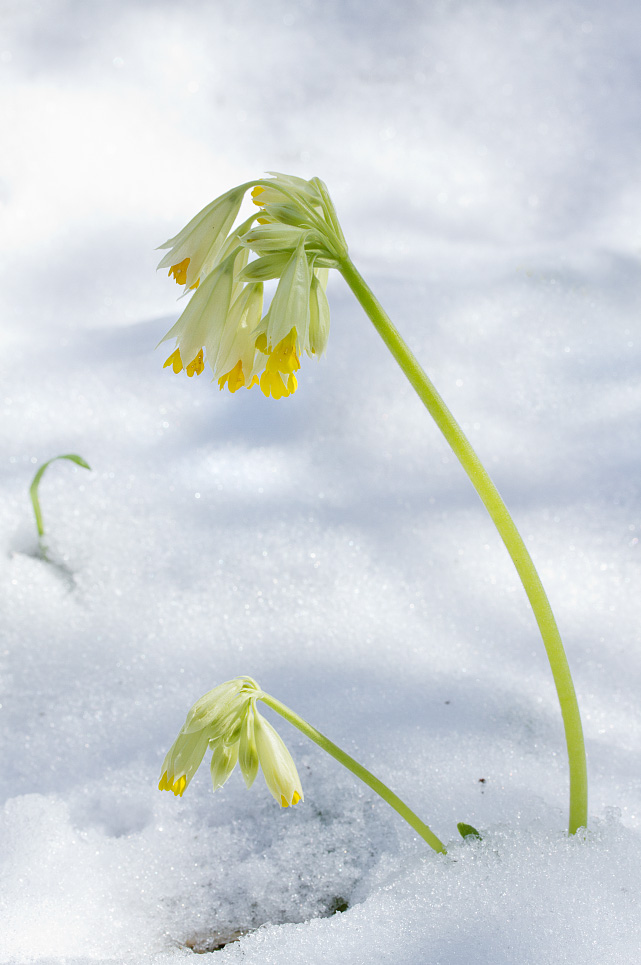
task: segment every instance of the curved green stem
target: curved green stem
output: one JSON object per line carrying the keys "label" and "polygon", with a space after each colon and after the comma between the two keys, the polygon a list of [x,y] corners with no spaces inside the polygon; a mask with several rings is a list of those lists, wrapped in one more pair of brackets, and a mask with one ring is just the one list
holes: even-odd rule
{"label": "curved green stem", "polygon": [[89,470],[91,468],[83,458],[76,454],[64,454],[52,458],[39,467],[33,478],[29,491],[37,527],[38,534],[40,541],[44,536],[44,523],[39,498],[39,488],[41,480],[45,472],[51,463],[61,459],[69,460],[80,466]]}
{"label": "curved green stem", "polygon": [[258,698],[288,721],[354,774],[382,798],[437,852],[446,854],[446,848],[425,823],[393,792],[370,772],[292,710],[272,696],[262,693]]}
{"label": "curved green stem", "polygon": [[441,431],[465,470],[493,521],[513,561],[533,610],[549,660],[560,704],[564,726],[569,763],[570,787],[569,832],[573,833],[587,824],[587,769],[581,720],[575,691],[566,656],[552,610],[534,564],[501,496],[460,427],[412,353],[350,259],[341,261],[339,270]]}

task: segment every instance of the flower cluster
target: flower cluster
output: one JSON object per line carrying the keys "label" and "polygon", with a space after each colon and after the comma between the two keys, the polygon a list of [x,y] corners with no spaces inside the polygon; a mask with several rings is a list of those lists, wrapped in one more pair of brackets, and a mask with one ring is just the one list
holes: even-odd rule
{"label": "flower cluster", "polygon": [[255,780],[260,764],[268,789],[282,807],[294,805],[303,799],[301,783],[293,760],[280,736],[256,708],[256,701],[263,693],[251,677],[238,677],[216,687],[198,700],[189,711],[186,721],[163,763],[158,787],[181,797],[201,763],[208,747],[212,749],[211,774],[214,791],[223,786],[238,763],[248,788]]}
{"label": "flower cluster", "polygon": [[[325,292],[329,268],[338,266],[348,249],[325,185],[317,177],[309,180],[273,173],[272,177],[242,184],[211,202],[174,237],[160,247],[169,250],[159,264],[192,296],[186,309],[162,341],[176,339],[176,347],[165,363],[177,374],[184,369],[189,377],[203,373],[207,363],[220,387],[233,392],[258,385],[264,394],[277,399],[292,394],[297,388],[296,376],[303,353],[318,358],[324,353],[329,333],[329,308]],[[234,228],[244,198],[249,188],[258,211]],[[268,309],[263,313],[263,283],[271,278],[279,281]]]}

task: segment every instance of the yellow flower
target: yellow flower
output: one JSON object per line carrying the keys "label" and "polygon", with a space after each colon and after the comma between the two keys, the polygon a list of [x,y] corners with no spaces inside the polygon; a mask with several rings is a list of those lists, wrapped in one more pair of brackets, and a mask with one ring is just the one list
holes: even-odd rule
{"label": "yellow flower", "polygon": [[201,763],[210,741],[231,734],[239,724],[252,692],[259,692],[257,684],[250,677],[240,677],[220,685],[209,692],[193,705],[179,734],[166,756],[161,769],[159,789],[172,791],[176,796],[181,796]]}
{"label": "yellow flower", "polygon": [[[324,354],[329,334],[329,308],[325,292],[329,267],[335,267],[347,249],[326,188],[319,179],[308,180],[275,173],[271,179],[239,186],[212,202],[177,235],[163,246],[171,249],[158,267],[168,267],[178,283],[196,290],[183,313],[162,341],[175,337],[176,347],[163,364],[178,373],[184,370],[189,377],[201,374],[208,365],[221,390],[258,387],[266,396],[278,399],[291,395],[298,387],[296,375],[303,353],[318,358]],[[261,211],[230,232],[245,193],[253,183],[252,198]],[[263,315],[263,282],[276,277],[279,281],[267,313]],[[250,251],[257,257],[248,262]]]}
{"label": "yellow flower", "polygon": [[[203,359],[205,346],[214,334],[222,333],[219,326],[212,325],[210,320],[222,318],[224,322],[227,318],[231,305],[234,286],[234,256],[226,259],[209,275],[195,293],[181,316],[160,342],[176,338],[177,348],[165,362],[165,367],[172,365],[174,372],[180,372],[185,365],[189,374],[200,373],[204,367],[199,364]],[[208,350],[207,355],[210,362],[210,354]]]}
{"label": "yellow flower", "polygon": [[169,268],[169,275],[173,275],[177,283],[192,288],[197,287],[202,279],[215,265],[216,259],[237,216],[247,187],[240,185],[216,199],[198,213],[178,234],[161,245],[160,249],[170,249],[160,262],[158,268]]}
{"label": "yellow flower", "polygon": [[250,677],[238,677],[215,688],[206,694],[193,705],[177,738],[164,759],[158,789],[172,791],[177,796],[181,796],[201,763],[208,746],[212,749],[210,769],[214,791],[223,786],[238,763],[247,787],[252,786],[260,766],[269,790],[282,807],[287,807],[303,800],[303,793],[296,767],[284,743],[275,730],[256,709],[256,700],[263,695],[256,682]]}

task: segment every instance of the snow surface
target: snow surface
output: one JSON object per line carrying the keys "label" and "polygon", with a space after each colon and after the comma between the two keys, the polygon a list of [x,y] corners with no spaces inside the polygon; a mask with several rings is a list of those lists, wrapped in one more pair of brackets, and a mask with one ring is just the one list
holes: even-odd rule
{"label": "snow surface", "polygon": [[[221,963],[460,965],[637,964],[641,945],[640,502],[641,10],[635,0],[599,2],[287,0],[164,3],[5,0],[0,54],[2,131],[2,453],[0,459],[0,700],[1,708],[0,955],[3,963],[173,965],[228,941],[215,955]],[[354,258],[463,425],[508,502],[536,560],[562,629],[583,712],[591,778],[590,831],[567,839],[567,772],[559,712],[537,629],[510,561],[465,476],[340,279],[331,281],[332,333],[326,360],[304,363],[296,396],[276,403],[255,391],[229,397],[206,380],[171,376],[154,347],[181,310],[153,250],[216,194],[270,169],[325,179],[333,195]],[[305,804],[280,811],[259,778],[248,793],[238,773],[214,796],[204,767],[181,800],[156,791],[160,763],[193,701],[215,684],[246,673],[334,739],[400,793],[451,847],[437,857],[385,804],[268,710],[298,761]],[[27,488],[38,463],[64,451],[81,453],[92,472],[59,461],[48,470],[40,491],[53,565],[39,559]],[[455,822],[477,825],[483,842],[462,842]]]}

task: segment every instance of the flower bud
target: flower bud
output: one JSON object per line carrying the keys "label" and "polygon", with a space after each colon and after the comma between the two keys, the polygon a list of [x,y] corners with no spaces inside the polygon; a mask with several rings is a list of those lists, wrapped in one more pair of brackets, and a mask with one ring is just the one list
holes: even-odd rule
{"label": "flower bud", "polygon": [[303,794],[300,779],[294,762],[283,741],[271,724],[256,711],[255,730],[255,739],[262,771],[268,788],[273,796],[282,807],[293,805],[303,800]]}

